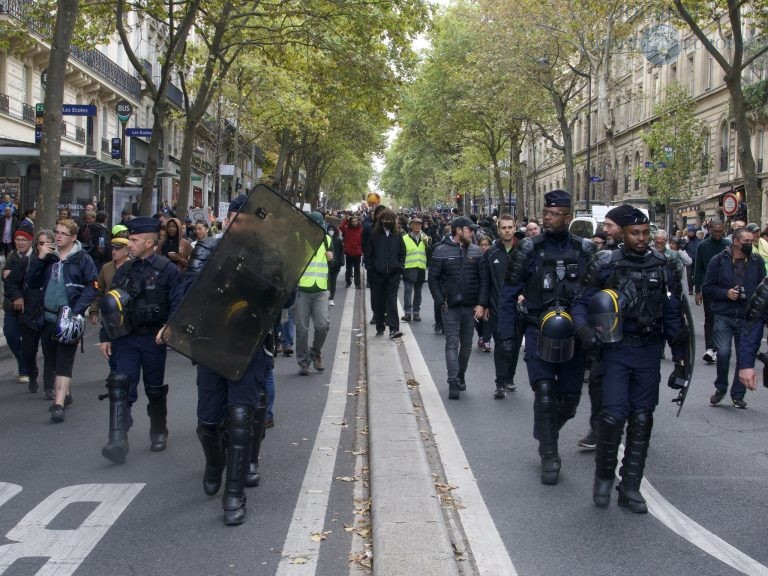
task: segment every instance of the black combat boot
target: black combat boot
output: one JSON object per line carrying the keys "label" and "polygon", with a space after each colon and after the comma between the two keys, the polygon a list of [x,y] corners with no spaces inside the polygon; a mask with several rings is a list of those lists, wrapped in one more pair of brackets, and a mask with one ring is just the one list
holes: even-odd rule
{"label": "black combat boot", "polygon": [[252,487],[258,486],[260,482],[259,463],[260,446],[265,435],[266,413],[266,404],[261,402],[254,414],[253,427],[253,434],[251,456],[248,473],[246,479],[246,487]]}
{"label": "black combat boot", "polygon": [[579,404],[581,395],[580,393],[557,393],[558,405],[557,417],[558,427],[558,431],[562,429],[566,422],[571,419],[576,415],[577,408]]}
{"label": "black combat boot", "polygon": [[615,472],[617,464],[617,453],[620,444],[624,426],[624,420],[617,418],[606,412],[601,412],[597,425],[596,456],[595,461],[596,465],[593,489],[593,501],[598,508],[606,508],[610,503],[610,497],[615,479]]}
{"label": "black combat boot", "polygon": [[554,486],[558,482],[561,463],[558,452],[558,421],[557,397],[555,391],[555,382],[550,380],[539,380],[534,385],[535,398],[534,403],[534,425],[535,435],[539,441],[539,451],[542,466],[541,477],[541,483]]}
{"label": "black combat boot", "polygon": [[652,412],[643,411],[631,413],[628,422],[625,452],[620,471],[621,481],[617,488],[618,494],[618,504],[623,507],[628,507],[633,513],[644,514],[648,511],[645,499],[641,495],[640,490],[653,422]]}
{"label": "black combat boot", "polygon": [[214,495],[219,491],[221,484],[221,476],[226,464],[224,448],[224,441],[220,426],[207,424],[198,421],[197,434],[203,449],[204,455],[206,460],[203,479],[203,484],[204,492],[210,496]]}
{"label": "black combat boot", "polygon": [[246,513],[245,502],[246,504],[245,484],[252,452],[251,446],[253,431],[253,411],[250,406],[240,405],[233,405],[228,407],[229,434],[225,488],[222,501],[224,513],[223,517],[225,525],[238,525],[243,523]]}
{"label": "black combat boot", "polygon": [[168,430],[166,426],[167,409],[166,402],[168,388],[167,384],[159,387],[144,387],[148,398],[147,412],[150,419],[150,450],[154,452],[165,450],[167,444]]}
{"label": "black combat boot", "polygon": [[106,383],[108,394],[99,396],[100,400],[108,397],[110,414],[108,443],[102,449],[102,455],[114,463],[119,464],[124,464],[129,448],[127,433],[129,426],[129,415],[128,398],[129,382],[126,375],[111,372]]}

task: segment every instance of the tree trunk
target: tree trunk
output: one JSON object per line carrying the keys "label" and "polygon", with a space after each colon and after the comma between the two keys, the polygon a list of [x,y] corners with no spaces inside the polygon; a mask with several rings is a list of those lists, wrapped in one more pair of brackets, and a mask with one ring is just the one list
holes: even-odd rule
{"label": "tree trunk", "polygon": [[153,107],[153,132],[149,142],[145,175],[143,179],[139,210],[141,216],[153,216],[152,204],[154,188],[158,167],[158,156],[160,151],[161,145],[164,145],[164,131],[163,120],[167,111],[167,104],[163,105],[156,103]]}
{"label": "tree trunk", "polygon": [[750,133],[741,82],[740,75],[735,78],[726,78],[726,83],[730,93],[734,116],[734,121],[738,140],[737,153],[744,181],[748,215],[749,221],[758,222],[762,217],[762,191],[757,187],[756,170],[751,148]]}
{"label": "tree trunk", "polygon": [[274,186],[279,193],[283,193],[285,190],[285,181],[284,177],[286,165],[289,161],[289,152],[290,134],[289,129],[285,128],[281,131],[280,142],[280,146],[279,155],[276,163],[274,181]]}
{"label": "tree trunk", "polygon": [[48,82],[44,101],[45,109],[40,147],[40,161],[41,181],[35,204],[37,211],[37,221],[41,227],[50,228],[56,220],[58,200],[60,195],[62,182],[60,153],[61,149],[61,131],[65,76],[73,32],[79,9],[79,0],[59,0],[55,26],[48,63]]}

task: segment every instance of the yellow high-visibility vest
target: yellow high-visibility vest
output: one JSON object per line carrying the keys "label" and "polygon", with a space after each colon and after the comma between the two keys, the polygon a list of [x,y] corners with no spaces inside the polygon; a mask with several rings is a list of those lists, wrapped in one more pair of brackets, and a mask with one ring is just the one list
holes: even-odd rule
{"label": "yellow high-visibility vest", "polygon": [[403,239],[406,250],[405,267],[406,269],[413,268],[418,268],[426,270],[427,266],[426,249],[426,240],[422,238],[420,243],[418,245],[410,234],[404,234]]}
{"label": "yellow high-visibility vest", "polygon": [[298,284],[300,288],[311,288],[315,286],[322,290],[328,290],[328,271],[329,265],[326,253],[329,249],[331,242],[330,236],[326,236],[325,241],[321,244],[307,267]]}

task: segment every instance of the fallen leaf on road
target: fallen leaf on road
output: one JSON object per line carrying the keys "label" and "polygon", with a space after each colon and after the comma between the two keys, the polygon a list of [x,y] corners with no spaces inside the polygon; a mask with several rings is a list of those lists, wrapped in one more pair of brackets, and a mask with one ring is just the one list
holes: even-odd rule
{"label": "fallen leaf on road", "polygon": [[327,539],[327,535],[331,533],[329,532],[313,532],[315,533],[311,533],[311,540],[314,542],[319,542],[323,541]]}
{"label": "fallen leaf on road", "polygon": [[354,482],[356,478],[348,476],[344,476],[342,477],[336,477],[336,479],[341,481],[348,482]]}
{"label": "fallen leaf on road", "polygon": [[305,557],[295,557],[290,559],[290,563],[292,564],[296,564],[301,565],[309,563],[309,559]]}

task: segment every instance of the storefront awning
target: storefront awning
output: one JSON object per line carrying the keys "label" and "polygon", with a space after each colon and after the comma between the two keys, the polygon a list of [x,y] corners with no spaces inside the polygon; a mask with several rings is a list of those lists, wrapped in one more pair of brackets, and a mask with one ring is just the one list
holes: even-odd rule
{"label": "storefront awning", "polygon": [[[61,168],[78,170],[92,174],[103,175],[110,175],[115,174],[127,177],[143,177],[146,172],[146,167],[124,166],[116,161],[103,160],[94,156],[61,154]],[[40,154],[39,148],[27,145],[9,145],[10,141],[0,141],[0,160],[5,159],[37,158]],[[156,176],[160,178],[167,177],[177,177],[176,173],[158,169]]]}

